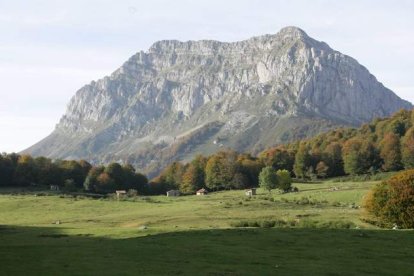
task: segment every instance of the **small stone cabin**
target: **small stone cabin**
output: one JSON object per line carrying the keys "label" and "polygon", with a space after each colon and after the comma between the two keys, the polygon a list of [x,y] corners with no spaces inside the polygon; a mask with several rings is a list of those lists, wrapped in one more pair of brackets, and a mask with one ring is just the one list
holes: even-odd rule
{"label": "small stone cabin", "polygon": [[116,190],[116,194],[118,199],[126,195],[128,193],[124,190]]}
{"label": "small stone cabin", "polygon": [[247,196],[252,197],[250,196],[256,195],[256,188],[253,188],[245,190],[246,197]]}
{"label": "small stone cabin", "polygon": [[203,188],[199,190],[196,192],[196,195],[204,195],[208,194],[208,191],[205,189]]}
{"label": "small stone cabin", "polygon": [[59,191],[59,186],[57,185],[50,185],[50,190],[53,191]]}
{"label": "small stone cabin", "polygon": [[169,190],[169,192],[168,190],[166,194],[167,196],[168,197],[173,197],[180,196],[180,192],[177,190]]}

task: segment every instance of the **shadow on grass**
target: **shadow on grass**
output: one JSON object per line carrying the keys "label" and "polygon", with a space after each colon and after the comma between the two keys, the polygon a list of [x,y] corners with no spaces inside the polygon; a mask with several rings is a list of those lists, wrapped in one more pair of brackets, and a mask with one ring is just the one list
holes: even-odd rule
{"label": "shadow on grass", "polygon": [[0,231],[0,274],[7,275],[154,275],[178,274],[189,275],[269,275],[273,274],[292,275],[358,275],[365,274],[414,275],[414,265],[411,257],[414,250],[414,232],[408,231],[333,230],[327,229],[236,229],[175,232],[127,239],[112,239],[85,235],[69,236],[57,228],[48,228],[1,226]]}

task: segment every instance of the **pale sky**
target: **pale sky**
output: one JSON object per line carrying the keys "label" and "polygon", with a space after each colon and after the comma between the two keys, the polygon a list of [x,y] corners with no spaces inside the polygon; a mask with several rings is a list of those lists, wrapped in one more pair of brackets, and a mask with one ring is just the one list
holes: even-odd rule
{"label": "pale sky", "polygon": [[414,1],[358,0],[339,1],[307,0],[191,0],[136,0],[69,0],[48,0],[40,1],[0,0],[0,152],[18,152],[30,146],[51,133],[63,113],[70,98],[81,86],[110,74],[136,52],[148,49],[156,40],[169,39],[189,40],[210,39],[225,41],[236,41],[259,35],[277,33],[282,27],[292,25],[300,27],[315,39],[327,42],[332,48],[355,58],[371,72],[377,79],[404,99],[414,102]]}

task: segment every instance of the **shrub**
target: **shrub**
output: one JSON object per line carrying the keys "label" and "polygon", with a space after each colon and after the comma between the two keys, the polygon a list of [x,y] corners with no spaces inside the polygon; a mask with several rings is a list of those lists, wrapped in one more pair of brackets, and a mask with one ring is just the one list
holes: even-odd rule
{"label": "shrub", "polygon": [[256,221],[252,220],[254,221],[240,221],[232,222],[230,225],[233,227],[247,227],[264,228],[283,227],[287,226],[287,222],[283,220],[266,220]]}
{"label": "shrub", "polygon": [[369,213],[386,223],[394,223],[403,228],[414,228],[414,168],[397,174],[388,180],[376,185],[370,192],[366,198],[365,202],[365,206]]}

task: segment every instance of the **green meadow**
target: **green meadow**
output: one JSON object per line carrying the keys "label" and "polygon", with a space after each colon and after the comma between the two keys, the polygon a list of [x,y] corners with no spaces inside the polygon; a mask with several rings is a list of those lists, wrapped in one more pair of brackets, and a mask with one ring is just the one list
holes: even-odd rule
{"label": "green meadow", "polygon": [[257,196],[247,197],[241,190],[212,193],[206,196],[183,196],[179,197],[151,196],[118,199],[112,198],[94,199],[86,197],[36,191],[31,192],[4,190],[0,196],[0,275],[13,275],[28,274],[33,275],[239,275],[358,275],[365,274],[388,275],[414,275],[414,232],[410,231],[380,229],[366,222],[362,205],[363,197],[375,182],[341,182],[326,181],[318,183],[294,183],[300,190],[296,193],[279,194],[276,190],[271,193],[258,189]]}

